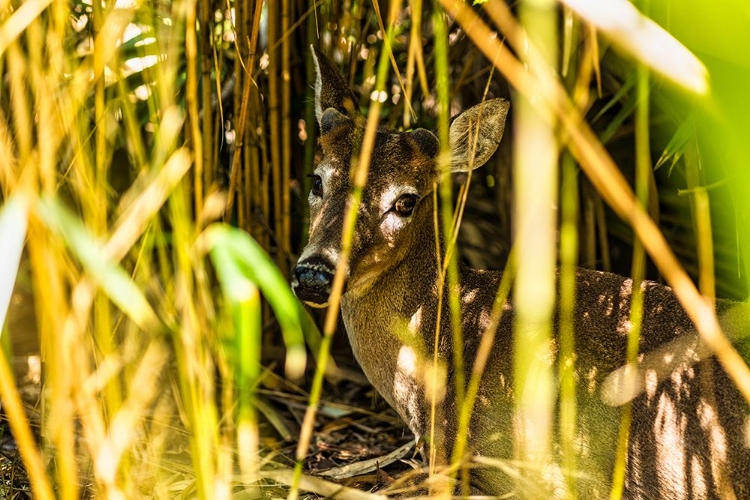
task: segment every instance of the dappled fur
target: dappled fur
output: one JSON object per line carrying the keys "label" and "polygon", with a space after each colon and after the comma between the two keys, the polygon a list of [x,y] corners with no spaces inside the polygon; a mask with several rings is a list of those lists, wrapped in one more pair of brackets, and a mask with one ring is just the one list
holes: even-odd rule
{"label": "dappled fur", "polygon": [[[431,410],[424,373],[430,367],[434,349],[447,373],[444,396],[436,409],[436,433],[431,444],[443,462],[450,457],[458,423],[447,296],[443,308],[437,348],[434,344],[438,306],[436,240],[433,222],[433,183],[438,180],[434,143],[422,130],[417,141],[408,134],[382,130],[377,134],[368,183],[363,193],[341,310],[353,352],[373,386],[394,407],[418,438],[429,438]],[[746,404],[715,359],[701,362],[675,362],[676,369],[662,381],[647,384],[646,392],[634,400],[625,485],[625,498],[750,498],[750,454],[745,437]],[[614,274],[579,269],[576,280],[575,341],[578,406],[577,472],[581,498],[608,497],[617,443],[620,409],[603,403],[599,392],[605,376],[625,362],[632,281]],[[349,164],[362,133],[353,111],[330,101],[330,95],[347,95],[344,89],[328,92],[326,106],[335,108],[321,138],[324,156],[317,172],[328,172],[322,198],[311,197],[311,240],[300,258],[293,284],[297,294],[309,303],[322,304],[327,300],[326,290],[314,289],[319,282],[307,279],[322,261],[331,275],[340,249],[342,223],[350,187]],[[510,300],[505,307],[474,408],[468,439],[471,454],[513,460],[514,425],[513,374],[513,308]],[[501,273],[460,268],[461,317],[466,373],[470,373],[501,278]],[[669,288],[647,281],[640,350],[643,354],[692,330],[692,324]],[[558,496],[565,492],[558,448],[555,444],[542,484],[517,482],[508,471],[490,467],[473,470],[472,486],[494,496],[512,493],[541,498]],[[412,215],[402,220],[383,212],[383,191],[407,184],[420,196]],[[319,88],[341,84],[342,80],[324,81],[333,66],[318,53]],[[552,342],[549,353],[556,354],[557,342]]]}

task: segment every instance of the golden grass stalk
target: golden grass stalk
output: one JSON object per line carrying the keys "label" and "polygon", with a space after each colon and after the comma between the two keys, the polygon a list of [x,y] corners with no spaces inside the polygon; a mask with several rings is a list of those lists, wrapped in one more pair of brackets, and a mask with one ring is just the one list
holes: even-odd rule
{"label": "golden grass stalk", "polygon": [[[54,499],[53,491],[45,471],[44,460],[37,446],[28,424],[22,402],[16,386],[16,381],[5,352],[0,357],[0,397],[21,456],[25,464],[34,494],[41,499]],[[0,238],[5,244],[2,255],[10,275],[3,272],[4,287],[0,292],[0,326],[5,323],[6,313],[11,297],[12,285],[15,281],[27,229],[28,210],[27,201],[21,198],[14,198],[7,201],[0,213]]]}

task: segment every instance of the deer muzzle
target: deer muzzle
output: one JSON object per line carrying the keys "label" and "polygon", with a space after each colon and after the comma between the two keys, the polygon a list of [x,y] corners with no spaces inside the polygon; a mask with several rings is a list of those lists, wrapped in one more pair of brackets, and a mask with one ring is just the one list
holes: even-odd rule
{"label": "deer muzzle", "polygon": [[326,307],[328,304],[335,267],[333,264],[322,258],[318,257],[312,257],[298,262],[292,272],[292,289],[299,299],[311,306],[316,307]]}

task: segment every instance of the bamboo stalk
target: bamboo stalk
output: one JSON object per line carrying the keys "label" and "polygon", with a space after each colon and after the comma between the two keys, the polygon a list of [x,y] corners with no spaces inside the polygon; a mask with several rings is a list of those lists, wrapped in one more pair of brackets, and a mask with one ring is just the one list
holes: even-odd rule
{"label": "bamboo stalk", "polygon": [[282,60],[281,71],[281,146],[281,185],[282,197],[281,212],[282,220],[281,233],[279,237],[279,248],[284,266],[280,269],[288,274],[288,264],[291,252],[290,246],[291,220],[291,188],[290,184],[291,166],[291,135],[292,131],[291,122],[291,45],[290,20],[291,0],[281,0],[281,30],[282,34],[281,45]]}
{"label": "bamboo stalk", "polygon": [[236,56],[234,66],[235,85],[234,90],[234,110],[233,115],[235,119],[234,156],[230,169],[230,179],[227,206],[224,221],[230,221],[233,215],[232,209],[235,196],[237,199],[236,220],[235,224],[253,234],[248,220],[253,194],[244,189],[246,180],[247,158],[243,158],[245,140],[248,135],[245,131],[245,119],[242,113],[244,106],[246,110],[245,93],[251,90],[245,86],[249,83],[252,68],[246,66],[248,57],[247,30],[247,18],[250,14],[250,0],[235,1],[234,44]]}
{"label": "bamboo stalk", "polygon": [[[64,286],[58,268],[58,263],[52,254],[53,247],[43,233],[31,230],[29,236],[28,247],[34,279],[33,283],[35,300],[41,305],[50,306],[37,308],[37,325],[40,335],[40,344],[42,359],[46,364],[47,370],[44,381],[51,389],[49,403],[42,406],[42,423],[46,424],[47,406],[67,405],[68,377],[60,376],[67,368],[63,360],[53,354],[63,351],[59,349],[61,325],[59,310],[52,305],[64,303]],[[15,385],[8,388],[3,388],[3,403],[9,406],[6,410],[11,428],[17,441],[32,484],[40,498],[54,498],[52,491],[45,473],[42,457],[34,457],[36,447],[30,431],[14,430],[13,425],[25,426],[27,421],[22,409],[16,414],[15,404],[6,400],[13,398],[11,391],[15,391]],[[69,479],[70,469],[65,466],[75,464],[73,448],[58,451],[57,459],[72,460],[72,464],[63,464],[58,471],[58,479]],[[72,423],[70,419],[57,422],[63,435],[73,435]],[[43,432],[44,443],[63,444]],[[21,423],[15,422],[19,417]],[[28,459],[23,453],[29,454]]]}
{"label": "bamboo stalk", "polygon": [[[225,219],[231,215],[236,193],[242,186],[240,182],[241,174],[241,160],[247,131],[246,126],[248,119],[248,111],[251,93],[254,83],[251,77],[251,71],[255,64],[256,51],[262,7],[262,0],[257,0],[252,17],[252,27],[250,35],[248,55],[243,67],[241,59],[237,62],[236,69],[237,73],[237,82],[235,90],[235,114],[238,106],[239,110],[236,128],[236,139],[235,148],[232,160],[231,174],[225,215]],[[237,91],[242,88],[241,100],[237,101]]]}
{"label": "bamboo stalk", "polygon": [[196,215],[203,212],[204,144],[200,129],[200,121],[198,97],[198,46],[196,26],[197,22],[197,0],[189,0],[186,5],[185,30],[186,80],[186,99],[189,128],[188,132],[195,155],[195,160],[193,180],[193,191]]}
{"label": "bamboo stalk", "polygon": [[[214,138],[213,127],[214,122],[212,104],[212,95],[214,87],[211,77],[213,51],[212,46],[214,12],[210,0],[201,0],[200,7],[200,58],[201,80],[201,109],[203,110],[201,118],[203,154],[200,164],[203,168],[202,186],[207,189],[214,183],[216,163],[214,160],[213,151]],[[203,211],[196,208],[196,216],[200,216]],[[221,93],[219,89],[217,97],[221,101]],[[219,82],[219,76],[217,71],[215,80]]]}
{"label": "bamboo stalk", "polygon": [[268,2],[267,7],[268,61],[268,110],[269,116],[268,129],[270,144],[270,155],[272,172],[273,212],[273,228],[276,245],[275,259],[278,267],[285,273],[287,267],[284,256],[283,247],[284,236],[283,231],[283,178],[281,128],[281,104],[279,100],[283,100],[280,79],[281,65],[279,59],[278,41],[280,40],[279,29],[281,22],[281,15],[279,2]]}

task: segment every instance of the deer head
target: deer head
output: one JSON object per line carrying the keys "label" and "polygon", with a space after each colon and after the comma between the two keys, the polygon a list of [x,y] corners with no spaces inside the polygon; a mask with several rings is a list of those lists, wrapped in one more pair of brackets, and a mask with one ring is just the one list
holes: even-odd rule
{"label": "deer head", "polygon": [[[349,261],[345,293],[364,291],[391,269],[400,265],[415,246],[435,245],[432,235],[432,192],[441,175],[438,157],[440,146],[437,137],[426,129],[417,129],[406,132],[379,130],[376,135],[367,183],[363,191]],[[364,120],[357,108],[355,98],[337,68],[313,47],[313,56],[317,70],[315,106],[323,155],[314,172],[313,186],[309,195],[310,213],[309,241],[293,272],[292,286],[298,297],[310,305],[322,307],[327,305],[335,266],[340,254],[344,218],[350,198],[351,186],[351,165],[356,164],[364,129]],[[450,172],[464,172],[482,166],[495,151],[502,137],[509,103],[501,99],[492,99],[470,108],[454,119],[450,127]]]}

